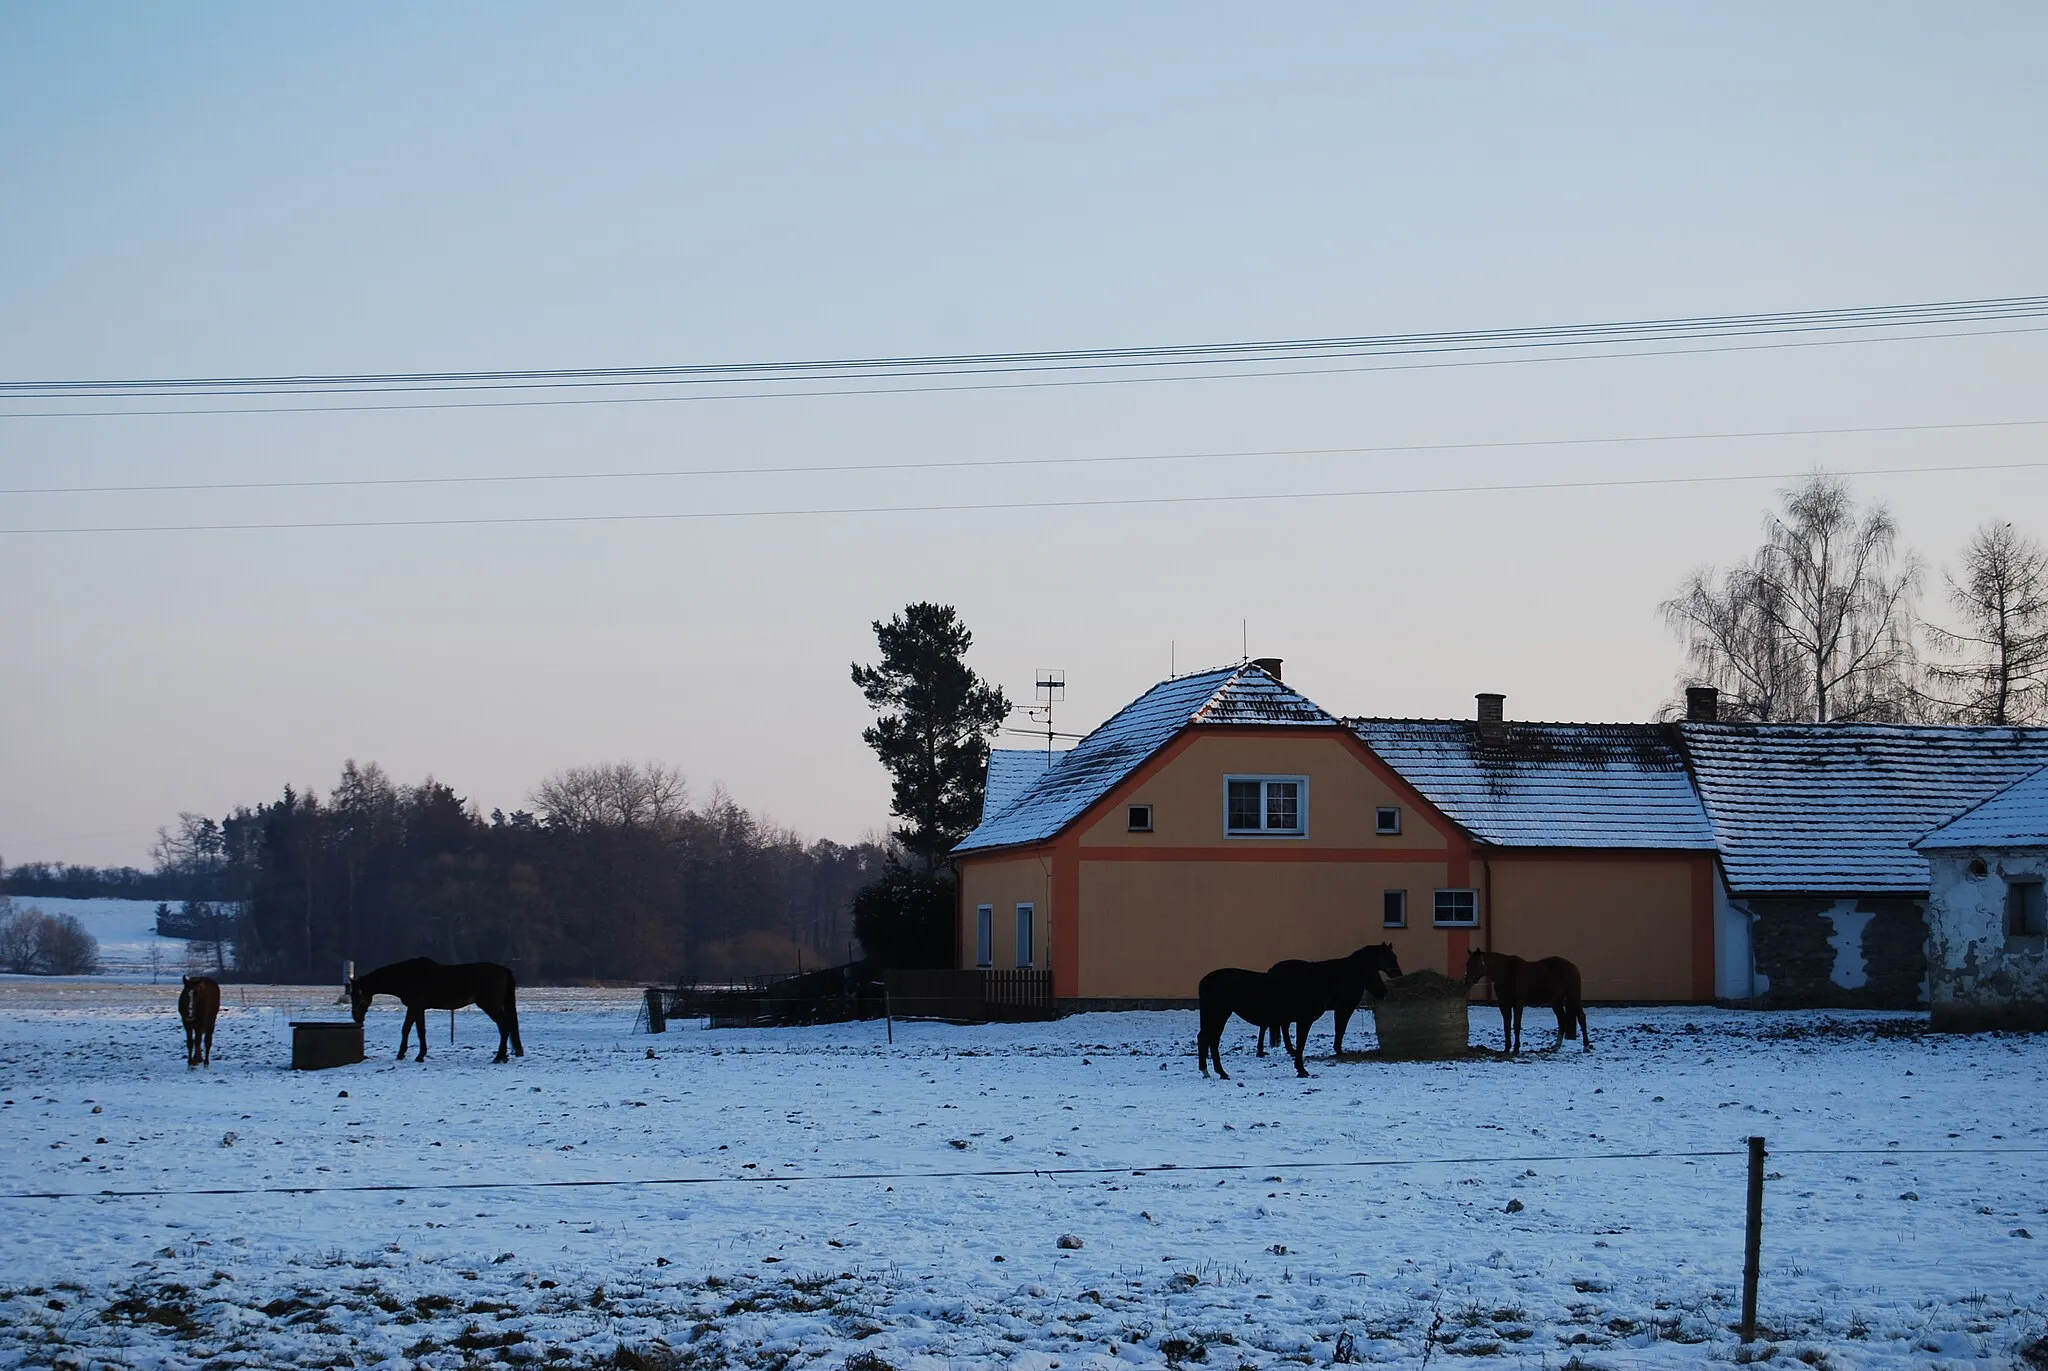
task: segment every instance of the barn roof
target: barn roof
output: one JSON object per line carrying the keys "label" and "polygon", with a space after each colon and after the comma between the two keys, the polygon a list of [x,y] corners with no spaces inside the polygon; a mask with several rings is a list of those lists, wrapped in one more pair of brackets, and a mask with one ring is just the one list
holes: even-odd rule
{"label": "barn roof", "polygon": [[2011,785],[1955,819],[1925,835],[1916,845],[1920,850],[1962,848],[2048,847],[2048,766]]}
{"label": "barn roof", "polygon": [[956,855],[1038,842],[1055,836],[1133,772],[1183,729],[1192,725],[1335,726],[1339,721],[1256,665],[1250,662],[1169,679],[1152,687],[1055,760],[1029,787],[1001,809],[985,808],[981,824],[954,849]]}
{"label": "barn roof", "polygon": [[1715,831],[1730,889],[1736,893],[1920,894],[1930,886],[1927,863],[1914,849],[1923,836],[2048,763],[2048,729],[1858,724],[1687,724],[1679,726],[1697,787]]}
{"label": "barn roof", "polygon": [[1481,841],[1511,847],[1712,850],[1715,838],[1670,730],[1660,725],[1508,722],[1494,726],[1459,720],[1349,719],[1359,738],[1436,807]]}

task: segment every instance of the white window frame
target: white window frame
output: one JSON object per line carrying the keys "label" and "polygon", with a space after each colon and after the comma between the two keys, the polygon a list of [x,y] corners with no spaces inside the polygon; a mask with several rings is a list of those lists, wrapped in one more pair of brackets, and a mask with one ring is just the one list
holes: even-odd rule
{"label": "white window frame", "polygon": [[[1149,803],[1127,805],[1127,831],[1137,833],[1149,833],[1154,831],[1154,807]],[[1138,822],[1139,811],[1143,811],[1143,825]]]}
{"label": "white window frame", "polygon": [[[1466,887],[1437,888],[1434,892],[1432,907],[1433,927],[1463,929],[1478,928],[1480,923],[1479,893],[1476,888]],[[1471,919],[1446,919],[1443,915],[1443,897],[1448,895],[1469,895],[1471,900]]]}
{"label": "white window frame", "polygon": [[[1222,791],[1223,829],[1225,837],[1241,839],[1305,838],[1309,835],[1310,817],[1310,782],[1308,776],[1284,774],[1231,774],[1225,776]],[[1257,829],[1239,829],[1231,826],[1230,791],[1233,783],[1259,783],[1259,810],[1262,826]],[[1296,785],[1296,827],[1289,829],[1271,829],[1263,826],[1269,807],[1267,787],[1275,783]]]}
{"label": "white window frame", "polygon": [[[1402,810],[1400,805],[1375,807],[1375,833],[1379,836],[1399,836],[1402,831]],[[1391,815],[1391,824],[1387,822]]]}
{"label": "white window frame", "polygon": [[993,964],[993,905],[985,903],[976,905],[976,968],[990,968]]}
{"label": "white window frame", "polygon": [[[1383,891],[1383,928],[1405,929],[1408,925],[1408,904],[1407,899],[1408,891],[1404,888],[1398,889],[1387,889]],[[1391,896],[1399,896],[1399,920],[1388,919],[1386,910],[1387,900]]]}
{"label": "white window frame", "polygon": [[1035,904],[1028,902],[1020,902],[1015,905],[1016,923],[1016,966],[1020,969],[1030,969],[1036,965]]}

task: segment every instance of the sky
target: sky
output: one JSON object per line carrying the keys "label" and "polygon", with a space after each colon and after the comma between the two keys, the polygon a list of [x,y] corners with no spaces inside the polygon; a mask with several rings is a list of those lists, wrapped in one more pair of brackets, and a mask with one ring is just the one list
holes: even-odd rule
{"label": "sky", "polygon": [[[1508,5],[557,6],[453,3],[424,7],[13,5],[0,10],[0,381],[679,364],[1219,342],[1714,315],[2043,293],[2048,220],[2048,11],[2034,4]],[[1058,728],[1085,731],[1168,672],[1278,655],[1290,682],[1338,713],[1467,718],[1475,691],[1503,691],[1511,718],[1644,720],[1673,695],[1681,659],[1656,609],[1690,568],[1744,556],[1788,473],[1950,468],[1854,478],[1930,565],[1921,608],[1940,618],[1939,569],[1992,517],[2048,537],[2048,468],[1953,470],[2041,460],[2048,334],[2009,333],[1681,355],[1023,389],[316,413],[0,416],[0,858],[143,864],[158,824],[332,784],[350,757],[509,810],[564,766],[655,759],[805,835],[851,841],[887,825],[887,779],[858,736],[870,717],[848,666],[876,659],[871,623],[918,599],[954,604],[975,635],[970,664],[1023,701],[1039,667],[1066,671]],[[28,494],[28,488],[522,475],[587,479],[374,487]],[[1677,478],[1715,482],[1277,499],[1224,497]],[[20,530],[340,520],[386,526],[121,533]],[[624,514],[692,517],[403,528],[392,521]],[[1734,439],[1692,436],[1846,428],[1918,431]],[[897,512],[730,517],[733,512],[881,507]],[[709,469],[729,474],[589,479],[599,473]]]}

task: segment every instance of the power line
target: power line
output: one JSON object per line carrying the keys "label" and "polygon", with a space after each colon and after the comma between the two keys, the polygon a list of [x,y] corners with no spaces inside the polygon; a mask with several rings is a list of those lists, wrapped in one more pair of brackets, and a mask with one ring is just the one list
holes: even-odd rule
{"label": "power line", "polygon": [[[1689,348],[1666,348],[1572,353],[1567,355],[1495,357],[1388,365],[1344,366],[1187,374],[1069,378],[1037,381],[1001,381],[938,385],[836,386],[830,389],[788,390],[483,401],[429,401],[396,403],[190,407],[151,409],[44,410],[0,412],[0,419],[39,418],[101,418],[304,413],[350,413],[586,405],[612,405],[994,391],[1370,373],[1650,357],[1669,357],[2040,333],[2048,327],[2005,328]],[[359,392],[282,390],[279,395]],[[61,397],[125,399],[138,397],[112,394]],[[507,385],[483,389],[526,390],[537,386]],[[1,398],[40,398],[26,393]],[[766,377],[753,379],[752,384],[772,383]],[[429,387],[444,391],[458,387]]]}
{"label": "power line", "polygon": [[[894,514],[993,512],[1376,498],[1442,494],[1476,494],[1713,484],[1796,479],[1802,472],[1770,473],[1378,488],[1374,489],[1198,495],[1172,495],[1024,501],[994,501],[920,505],[829,506],[747,510],[312,521],[0,528],[0,536],[334,530],[385,528],[471,527],[696,521]],[[2048,461],[1878,468],[1834,472],[1849,477],[2048,469]]]}
{"label": "power line", "polygon": [[1304,456],[1363,455],[1598,446],[2003,429],[2048,426],[2048,419],[2017,420],[1538,439],[1192,452],[864,463],[810,464],[760,467],[717,467],[556,473],[137,484],[126,485],[0,488],[0,496],[196,492],[437,486],[716,477],[750,475],[834,474],[1091,465]]}
{"label": "power line", "polygon": [[1082,370],[1112,367],[1232,363],[1262,359],[1589,345],[1615,341],[1764,335],[1791,332],[1886,329],[1944,323],[2048,317],[2048,296],[2037,295],[1811,310],[1450,331],[1172,345],[742,363],[513,370],[0,382],[0,395],[32,398],[183,394],[354,393],[377,390],[531,388],[565,385],[642,385],[889,373],[917,377],[975,371]]}

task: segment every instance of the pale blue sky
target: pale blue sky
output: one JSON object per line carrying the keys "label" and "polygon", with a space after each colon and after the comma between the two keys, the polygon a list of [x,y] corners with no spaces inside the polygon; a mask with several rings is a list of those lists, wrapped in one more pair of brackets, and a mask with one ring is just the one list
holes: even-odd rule
{"label": "pale blue sky", "polygon": [[[642,364],[1205,341],[1727,313],[2041,292],[2048,227],[2048,11],[2037,5],[1517,6],[542,7],[12,6],[0,11],[0,379]],[[1020,696],[1041,664],[1068,671],[1065,725],[1089,726],[1167,671],[1234,659],[1241,625],[1319,703],[1349,713],[1466,715],[1474,690],[1503,690],[1518,717],[1646,718],[1669,692],[1678,656],[1654,609],[1687,567],[1750,547],[1770,483],[1386,500],[479,529],[0,537],[0,853],[10,860],[140,861],[155,824],[331,780],[350,755],[508,808],[561,765],[656,757],[807,833],[849,839],[886,822],[886,783],[857,737],[866,716],[846,663],[873,656],[867,623],[918,597],[957,603],[977,635],[975,665]],[[0,481],[5,487],[1242,450],[2048,418],[2042,334],[1707,356],[1125,387],[430,413],[0,420]],[[2045,429],[1700,444],[315,493],[0,496],[0,526],[710,509],[1235,492],[2033,460]],[[2048,475],[2026,472],[1862,479],[1936,564],[1994,514],[2048,536]]]}

